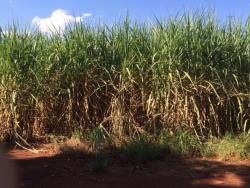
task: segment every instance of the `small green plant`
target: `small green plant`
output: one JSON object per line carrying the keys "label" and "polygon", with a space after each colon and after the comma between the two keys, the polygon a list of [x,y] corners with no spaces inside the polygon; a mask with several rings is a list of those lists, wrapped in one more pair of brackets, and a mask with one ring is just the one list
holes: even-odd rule
{"label": "small green plant", "polygon": [[98,154],[101,152],[103,145],[104,147],[105,142],[109,142],[111,141],[111,137],[107,130],[101,125],[98,126],[98,127],[89,133],[88,137],[91,143],[92,147],[94,153]]}
{"label": "small green plant", "polygon": [[191,132],[187,131],[176,131],[174,135],[171,136],[166,139],[165,144],[167,144],[170,149],[170,151],[174,154],[183,156],[187,155],[192,156],[198,156],[202,154],[202,152],[206,146],[201,142],[199,141],[197,137],[192,134]]}
{"label": "small green plant", "polygon": [[104,172],[108,164],[108,160],[106,159],[102,153],[102,149],[104,144],[105,144],[105,141],[109,140],[110,142],[110,135],[105,128],[101,125],[99,125],[95,130],[90,133],[89,137],[92,144],[92,148],[95,155],[95,160],[92,171],[96,173],[103,172]]}
{"label": "small green plant", "polygon": [[152,139],[148,136],[144,135],[140,135],[136,137],[129,140],[127,143],[122,146],[122,150],[126,156],[127,156],[136,163],[141,163],[154,160],[160,159],[164,157],[164,153],[166,148],[162,147],[163,146]]}

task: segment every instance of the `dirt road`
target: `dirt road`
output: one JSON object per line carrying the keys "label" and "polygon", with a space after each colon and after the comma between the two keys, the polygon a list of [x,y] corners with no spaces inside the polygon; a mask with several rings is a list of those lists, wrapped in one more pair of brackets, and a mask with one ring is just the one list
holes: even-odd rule
{"label": "dirt road", "polygon": [[86,154],[70,155],[58,155],[52,156],[50,152],[46,152],[35,154],[28,151],[15,149],[8,152],[11,160],[15,164],[19,179],[18,187],[31,188],[39,187],[40,188],[63,188],[70,187],[77,188],[83,187],[90,188],[95,187],[106,188],[143,188],[154,188],[169,187],[173,188],[182,187],[188,188],[189,187],[197,188],[199,187],[203,188],[208,187],[223,188],[227,187],[250,188],[250,161],[224,162],[218,160],[206,159],[201,159],[175,160],[173,159],[164,161],[148,163],[140,166],[132,164],[118,158],[111,158],[105,172],[101,173],[96,173],[92,172],[94,161],[93,157]]}

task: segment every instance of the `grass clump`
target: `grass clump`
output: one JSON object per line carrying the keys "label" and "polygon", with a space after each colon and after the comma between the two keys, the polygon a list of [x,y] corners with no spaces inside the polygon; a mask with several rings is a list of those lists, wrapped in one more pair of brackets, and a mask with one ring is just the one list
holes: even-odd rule
{"label": "grass clump", "polygon": [[54,136],[55,137],[50,139],[52,140],[50,141],[53,145],[53,151],[58,154],[71,155],[78,155],[87,154],[91,154],[91,144],[85,141],[79,131],[76,131],[72,133],[71,137],[62,137],[62,138]]}
{"label": "grass clump", "polygon": [[146,162],[160,159],[164,158],[164,154],[166,154],[167,148],[162,145],[158,143],[153,139],[148,136],[144,135],[139,135],[134,138],[130,139],[123,145],[121,149],[122,149],[123,153],[124,154],[135,163],[142,163]]}
{"label": "grass clump", "polygon": [[250,137],[242,135],[238,136],[233,135],[233,134],[228,133],[222,138],[216,138],[210,141],[208,141],[207,146],[209,149],[210,147],[211,154],[218,157],[223,160],[234,160],[249,159],[250,157]]}
{"label": "grass clump", "polygon": [[217,157],[223,160],[233,160],[250,159],[250,139],[249,135],[237,135],[230,133],[226,133],[224,137],[218,138],[214,137],[203,140],[198,139],[195,135],[188,131],[176,131],[173,135],[169,136],[168,134],[161,133],[158,138],[160,144],[166,146],[169,150],[171,154],[176,156],[201,157]]}
{"label": "grass clump", "polygon": [[178,130],[171,136],[166,135],[168,134],[161,133],[158,139],[159,139],[160,143],[167,146],[172,154],[179,156],[199,156],[203,155],[203,153],[206,147],[206,145],[202,142],[194,135],[189,131],[184,131]]}

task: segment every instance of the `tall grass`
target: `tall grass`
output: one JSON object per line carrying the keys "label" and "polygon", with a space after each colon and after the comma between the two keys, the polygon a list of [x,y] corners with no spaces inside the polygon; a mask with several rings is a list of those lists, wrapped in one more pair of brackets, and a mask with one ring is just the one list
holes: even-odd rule
{"label": "tall grass", "polygon": [[171,18],[163,21],[157,20],[152,24],[131,22],[128,18],[110,27],[106,26],[94,27],[90,25],[78,24],[68,27],[64,33],[55,33],[46,36],[38,31],[31,32],[14,24],[6,28],[7,32],[1,32],[0,37],[0,120],[1,124],[0,129],[2,138],[9,139],[20,137],[27,139],[37,135],[42,135],[47,133],[60,134],[70,134],[77,129],[84,131],[101,125],[109,132],[119,137],[126,135],[132,136],[146,132],[152,134],[157,134],[164,129],[169,135],[180,129],[190,131],[201,140],[211,136],[222,136],[227,132],[249,134],[250,124],[250,21],[244,24],[231,20],[221,25],[210,13],[190,15],[186,14],[179,18]]}

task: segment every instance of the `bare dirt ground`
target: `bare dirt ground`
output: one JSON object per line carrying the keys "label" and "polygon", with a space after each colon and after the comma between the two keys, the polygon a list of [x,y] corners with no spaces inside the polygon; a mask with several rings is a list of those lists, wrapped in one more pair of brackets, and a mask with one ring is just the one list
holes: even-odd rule
{"label": "bare dirt ground", "polygon": [[147,188],[151,187],[155,188],[168,187],[174,188],[181,187],[205,188],[208,187],[223,188],[227,187],[250,188],[250,161],[224,162],[214,159],[205,159],[197,158],[182,160],[184,159],[170,159],[162,161],[151,162],[143,165],[134,165],[122,158],[118,157],[110,157],[110,161],[104,173],[95,173],[91,170],[93,169],[94,157],[87,154],[64,155],[60,154],[54,155],[49,151],[41,152],[37,154],[25,150],[15,149],[8,150],[8,155],[11,161],[15,165],[18,176],[18,187],[31,188],[41,187],[42,188],[64,188],[69,187],[78,188],[82,187],[91,188],[95,187],[120,188]]}

